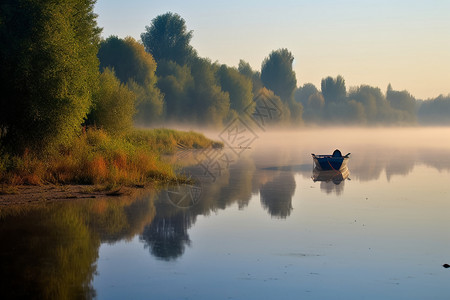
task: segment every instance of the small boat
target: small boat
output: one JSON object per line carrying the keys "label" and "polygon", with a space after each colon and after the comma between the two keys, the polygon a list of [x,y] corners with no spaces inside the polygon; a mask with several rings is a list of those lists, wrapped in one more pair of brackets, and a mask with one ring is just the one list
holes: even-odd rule
{"label": "small boat", "polygon": [[333,153],[332,155],[319,155],[311,154],[313,158],[315,168],[319,170],[335,170],[337,171],[341,169],[346,167],[349,157],[350,153],[349,153],[344,156],[343,157],[341,153],[337,148]]}

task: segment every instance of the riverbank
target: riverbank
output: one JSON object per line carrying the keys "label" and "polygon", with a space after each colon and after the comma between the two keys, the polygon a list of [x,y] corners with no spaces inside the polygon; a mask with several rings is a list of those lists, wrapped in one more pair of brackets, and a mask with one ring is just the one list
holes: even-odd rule
{"label": "riverbank", "polygon": [[0,201],[2,205],[6,203],[22,203],[59,200],[105,196],[113,196],[117,194],[129,193],[134,189],[152,184],[170,183],[180,179],[176,173],[177,165],[162,159],[163,155],[174,154],[177,150],[198,149],[213,147],[223,147],[221,143],[209,139],[200,133],[179,131],[170,129],[136,129],[122,136],[113,136],[100,129],[91,128],[84,131],[71,145],[64,147],[44,156],[39,157],[28,151],[19,156],[10,155],[5,152],[0,156]]}
{"label": "riverbank", "polygon": [[132,196],[139,193],[146,188],[152,188],[152,186],[125,186],[117,187],[114,189],[105,189],[101,187],[92,185],[77,185],[73,184],[69,185],[62,185],[49,184],[45,185],[3,185],[0,189],[0,208],[15,205],[28,205],[48,203],[52,202],[71,201],[83,199],[95,199],[114,198],[118,196]]}

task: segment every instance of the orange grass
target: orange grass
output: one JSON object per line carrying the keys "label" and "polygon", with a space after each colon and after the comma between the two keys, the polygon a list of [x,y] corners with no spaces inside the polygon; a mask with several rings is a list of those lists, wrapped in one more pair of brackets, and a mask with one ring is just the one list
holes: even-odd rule
{"label": "orange grass", "polygon": [[190,132],[181,132],[167,129],[145,130],[136,130],[126,136],[113,138],[101,129],[90,128],[81,134],[70,146],[62,148],[43,158],[38,158],[28,151],[20,156],[10,156],[6,154],[0,155],[0,182],[12,185],[38,185],[47,183],[64,184],[102,184],[110,186],[144,184],[149,182],[160,181],[166,182],[176,180],[176,175],[172,166],[168,163],[161,161],[159,153],[173,153],[176,149],[177,144],[182,144],[187,147],[198,148],[221,145],[206,138],[201,134]]}

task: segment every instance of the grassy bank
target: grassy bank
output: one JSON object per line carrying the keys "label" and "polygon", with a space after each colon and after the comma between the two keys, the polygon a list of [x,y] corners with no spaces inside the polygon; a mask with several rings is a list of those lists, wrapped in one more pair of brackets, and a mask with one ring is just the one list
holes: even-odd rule
{"label": "grassy bank", "polygon": [[70,146],[61,148],[48,155],[39,158],[32,153],[27,151],[21,156],[14,156],[4,153],[0,157],[0,182],[9,185],[21,185],[26,184],[37,185],[49,183],[60,184],[91,184],[109,186],[143,184],[156,181],[161,182],[174,181],[176,177],[173,166],[161,160],[161,154],[174,154],[179,147],[196,149],[210,147],[221,147],[221,144],[208,139],[201,134],[193,132],[185,132],[168,129],[158,129],[146,130],[136,129],[127,134],[120,137],[114,137],[99,129],[88,129],[72,142]]}

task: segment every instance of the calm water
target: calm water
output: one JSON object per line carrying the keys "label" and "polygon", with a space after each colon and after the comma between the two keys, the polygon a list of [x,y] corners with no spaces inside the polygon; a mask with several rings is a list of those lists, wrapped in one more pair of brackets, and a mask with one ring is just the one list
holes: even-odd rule
{"label": "calm water", "polygon": [[[219,153],[183,153],[173,159],[188,167],[184,171],[201,181],[195,185],[170,187],[165,191],[143,191],[138,197],[53,204],[39,207],[2,209],[0,216],[0,282],[2,298],[26,297],[37,298],[166,299],[450,299],[450,270],[441,266],[450,262],[450,129],[423,129],[383,129],[312,130],[278,134],[261,132],[248,149],[227,149]],[[313,181],[312,159],[310,153],[321,154],[331,153],[335,148],[352,153],[348,164],[349,176],[343,181]]]}

